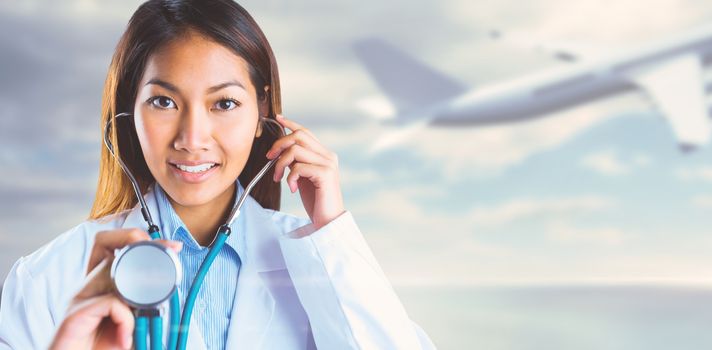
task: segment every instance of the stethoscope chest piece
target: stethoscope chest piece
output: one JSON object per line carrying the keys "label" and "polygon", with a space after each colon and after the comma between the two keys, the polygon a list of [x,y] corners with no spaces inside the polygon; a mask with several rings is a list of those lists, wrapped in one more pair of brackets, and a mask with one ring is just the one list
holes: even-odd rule
{"label": "stethoscope chest piece", "polygon": [[182,268],[176,253],[172,250],[158,243],[151,241],[143,241],[126,246],[117,252],[111,267],[111,276],[119,296],[130,305],[138,309],[154,309],[172,296],[173,292],[177,289],[182,277]]}

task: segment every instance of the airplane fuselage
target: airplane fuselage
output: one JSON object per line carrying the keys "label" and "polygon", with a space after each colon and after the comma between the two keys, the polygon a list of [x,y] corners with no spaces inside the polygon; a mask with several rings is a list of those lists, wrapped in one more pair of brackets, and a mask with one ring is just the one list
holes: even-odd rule
{"label": "airplane fuselage", "polygon": [[[680,39],[669,40],[591,62],[567,63],[568,66],[510,81],[468,91],[448,101],[433,106],[429,113],[432,118],[430,124],[442,126],[463,125],[479,125],[522,120],[545,115],[637,88],[630,78],[639,72],[684,55],[693,54],[700,58],[703,65],[708,65],[712,60],[712,30],[706,29]],[[701,89],[704,83],[700,78]],[[708,85],[705,90],[711,90]]]}

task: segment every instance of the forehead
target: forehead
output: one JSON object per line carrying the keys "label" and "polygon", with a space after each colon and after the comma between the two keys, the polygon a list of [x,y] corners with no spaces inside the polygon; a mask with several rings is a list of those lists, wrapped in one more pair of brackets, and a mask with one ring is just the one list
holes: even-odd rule
{"label": "forehead", "polygon": [[190,31],[178,38],[167,43],[159,48],[149,57],[141,82],[141,86],[151,79],[156,78],[169,81],[182,89],[200,89],[204,87],[211,86],[231,80],[237,80],[249,91],[254,91],[249,75],[248,63],[241,57],[228,48],[194,31]]}

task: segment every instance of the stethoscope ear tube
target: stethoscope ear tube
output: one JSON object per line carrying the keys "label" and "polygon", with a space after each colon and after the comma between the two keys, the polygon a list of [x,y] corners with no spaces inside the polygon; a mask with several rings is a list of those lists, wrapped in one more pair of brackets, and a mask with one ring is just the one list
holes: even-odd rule
{"label": "stethoscope ear tube", "polygon": [[119,164],[125,174],[129,179],[133,188],[136,197],[141,207],[141,211],[144,219],[148,224],[149,228],[155,225],[153,221],[140,189],[138,182],[128,167],[123,161],[115,152],[111,139],[111,126],[116,123],[116,120],[120,117],[132,117],[133,115],[129,113],[120,113],[112,118],[109,118],[104,128],[104,143],[111,155]]}

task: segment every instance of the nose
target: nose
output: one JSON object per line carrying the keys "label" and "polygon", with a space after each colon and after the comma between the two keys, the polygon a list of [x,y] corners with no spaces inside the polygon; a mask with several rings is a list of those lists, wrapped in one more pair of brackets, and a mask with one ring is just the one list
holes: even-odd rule
{"label": "nose", "polygon": [[197,153],[208,150],[211,142],[212,127],[207,113],[195,108],[191,109],[187,109],[181,114],[176,137],[174,141],[174,149],[181,151],[185,151],[189,153]]}

